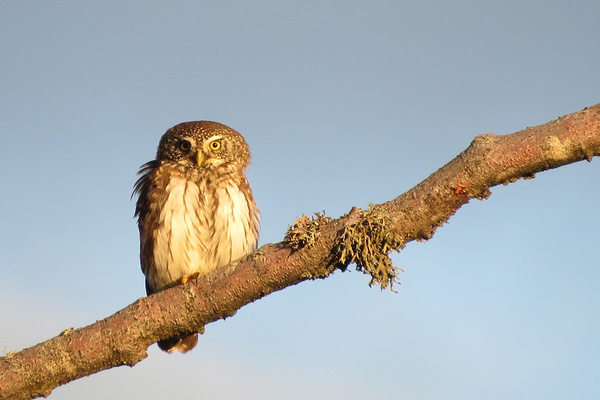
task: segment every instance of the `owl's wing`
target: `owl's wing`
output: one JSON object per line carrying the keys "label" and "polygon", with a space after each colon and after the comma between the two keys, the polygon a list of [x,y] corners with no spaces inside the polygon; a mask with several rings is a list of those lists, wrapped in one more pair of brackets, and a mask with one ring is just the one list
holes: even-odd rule
{"label": "owl's wing", "polygon": [[141,195],[145,190],[147,182],[147,179],[151,172],[157,168],[159,164],[158,160],[154,160],[146,163],[141,166],[137,174],[141,176],[135,183],[133,192],[131,198],[133,198],[136,194]]}
{"label": "owl's wing", "polygon": [[138,173],[140,177],[135,184],[132,195],[132,199],[136,194],[138,197],[136,204],[135,215],[138,219],[138,226],[140,230],[140,258],[142,270],[146,276],[146,291],[147,295],[154,293],[149,284],[147,278],[147,272],[150,267],[148,264],[149,260],[146,254],[148,250],[144,248],[148,245],[144,239],[144,227],[146,216],[149,211],[149,201],[148,197],[152,182],[152,172],[155,171],[159,164],[158,161],[154,160],[142,165]]}

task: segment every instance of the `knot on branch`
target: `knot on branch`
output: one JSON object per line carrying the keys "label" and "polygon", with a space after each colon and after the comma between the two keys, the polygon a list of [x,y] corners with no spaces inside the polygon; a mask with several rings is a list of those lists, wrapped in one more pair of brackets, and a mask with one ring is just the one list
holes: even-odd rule
{"label": "knot on branch", "polygon": [[298,218],[295,221],[293,225],[289,226],[284,238],[284,240],[291,246],[294,251],[304,247],[312,247],[316,242],[319,236],[322,227],[332,220],[331,218],[326,216],[324,211],[321,213],[316,213],[310,218],[303,214]]}
{"label": "knot on branch", "polygon": [[[346,270],[349,264],[355,263],[357,270],[371,276],[370,286],[377,283],[383,290],[389,286],[393,291],[393,284],[398,282],[397,275],[402,269],[393,266],[389,255],[390,251],[400,251],[404,246],[402,239],[392,231],[392,224],[386,212],[377,205],[362,214],[360,222],[345,226],[334,249],[335,256],[339,259],[340,269]],[[357,210],[353,209],[351,213]]]}

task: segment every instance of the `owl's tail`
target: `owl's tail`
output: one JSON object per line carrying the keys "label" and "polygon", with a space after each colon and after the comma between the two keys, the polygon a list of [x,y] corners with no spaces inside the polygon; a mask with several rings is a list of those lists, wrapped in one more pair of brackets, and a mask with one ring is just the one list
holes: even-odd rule
{"label": "owl's tail", "polygon": [[197,345],[198,341],[198,333],[191,334],[186,334],[177,336],[164,340],[158,341],[158,345],[160,349],[169,353],[178,352],[186,353],[191,350]]}

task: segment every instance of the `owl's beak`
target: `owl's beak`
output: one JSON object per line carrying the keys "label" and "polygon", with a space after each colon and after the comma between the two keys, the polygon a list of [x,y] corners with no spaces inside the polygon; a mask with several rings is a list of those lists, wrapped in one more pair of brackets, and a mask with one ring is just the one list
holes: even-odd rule
{"label": "owl's beak", "polygon": [[205,157],[203,152],[202,151],[198,151],[197,154],[196,159],[197,157],[197,165],[200,166],[204,161]]}

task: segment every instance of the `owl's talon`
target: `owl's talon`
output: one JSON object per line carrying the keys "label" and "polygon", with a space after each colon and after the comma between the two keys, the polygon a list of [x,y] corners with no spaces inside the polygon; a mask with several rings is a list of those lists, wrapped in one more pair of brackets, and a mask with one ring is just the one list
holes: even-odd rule
{"label": "owl's talon", "polygon": [[182,284],[185,284],[191,280],[197,280],[199,277],[200,273],[198,272],[195,273],[191,275],[189,275],[184,276],[180,279],[180,283]]}

